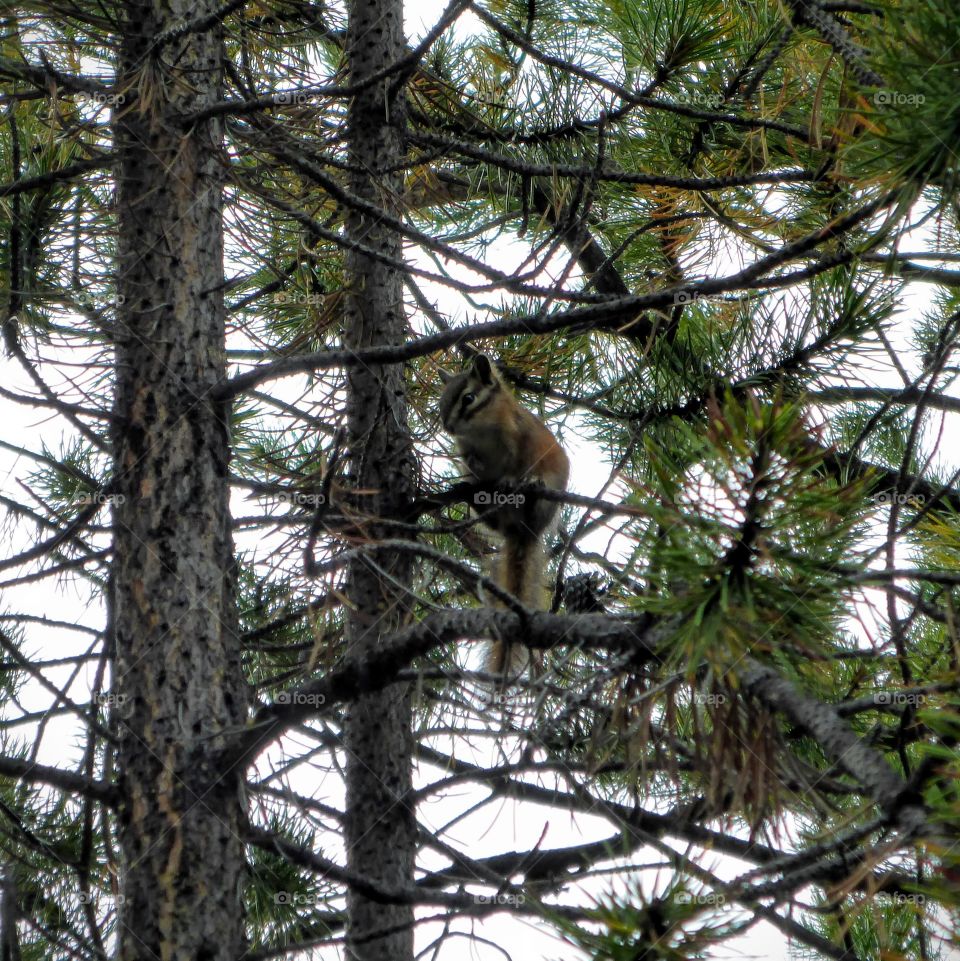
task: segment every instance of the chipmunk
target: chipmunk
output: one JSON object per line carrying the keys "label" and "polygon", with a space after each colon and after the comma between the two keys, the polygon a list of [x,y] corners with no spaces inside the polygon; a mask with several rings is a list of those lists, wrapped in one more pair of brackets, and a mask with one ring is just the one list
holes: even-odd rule
{"label": "chipmunk", "polygon": [[[540,419],[521,405],[503,383],[488,356],[480,353],[466,370],[455,375],[441,369],[440,376],[445,386],[438,405],[444,429],[456,439],[464,464],[475,482],[492,486],[487,495],[492,509],[482,511],[482,521],[503,538],[496,575],[498,585],[529,607],[544,607],[544,539],[557,515],[558,502],[527,496],[520,504],[497,489],[535,481],[557,490],[565,490],[569,473],[569,459],[551,432]],[[485,668],[492,673],[519,673],[527,663],[524,648],[501,639],[494,641],[488,651]]]}

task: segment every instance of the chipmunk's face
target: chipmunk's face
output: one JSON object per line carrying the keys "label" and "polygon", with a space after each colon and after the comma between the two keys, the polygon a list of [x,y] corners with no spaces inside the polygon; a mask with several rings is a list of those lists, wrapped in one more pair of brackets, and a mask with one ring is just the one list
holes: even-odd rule
{"label": "chipmunk's face", "polygon": [[441,369],[440,375],[446,386],[439,400],[439,412],[445,430],[454,436],[461,435],[470,428],[470,423],[479,413],[490,405],[502,388],[488,357],[482,354],[476,357],[471,366],[459,374],[452,375]]}

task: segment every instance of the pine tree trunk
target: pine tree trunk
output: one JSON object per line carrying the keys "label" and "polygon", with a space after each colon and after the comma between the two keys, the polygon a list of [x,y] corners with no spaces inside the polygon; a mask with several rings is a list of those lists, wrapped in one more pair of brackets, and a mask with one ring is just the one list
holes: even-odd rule
{"label": "pine tree trunk", "polygon": [[[410,692],[406,686],[393,686],[377,694],[362,697],[353,705],[345,727],[347,798],[346,834],[348,866],[355,873],[390,888],[412,885],[416,842],[415,814],[409,807],[412,749]],[[372,518],[402,517],[412,495],[413,464],[402,366],[357,366],[349,371],[348,423],[353,479],[363,515]],[[403,157],[404,94],[391,92],[393,77],[375,82],[352,99],[348,127],[351,167],[350,188],[356,196],[398,215],[397,200],[402,194],[402,175],[395,170]],[[349,654],[358,655],[377,646],[381,637],[404,623],[410,604],[411,566],[408,557],[381,550],[353,563],[349,571],[352,612],[347,634]],[[360,253],[348,252],[346,262],[348,292],[345,339],[350,348],[402,343],[407,335],[401,273]],[[413,958],[412,910],[409,906],[381,904],[353,891],[348,894],[347,956],[353,961],[408,961]],[[402,0],[353,0],[349,5],[348,50],[351,85],[399,59],[404,53]],[[375,218],[351,213],[347,224],[348,236],[398,261],[403,257],[401,237]],[[367,540],[390,535],[388,525],[372,520],[361,531]]]}
{"label": "pine tree trunk", "polygon": [[182,115],[219,99],[221,62],[220,28],[189,32],[171,43],[157,42],[166,29],[186,23],[217,8],[212,0],[134,0],[126,3],[119,75],[126,97],[115,109],[118,238],[117,281],[121,300],[114,337],[116,353],[115,526],[112,607],[120,740],[122,895],[119,956],[124,961],[237,961],[245,947],[240,889],[244,874],[242,772],[215,769],[225,732],[243,725],[247,700],[240,665],[228,499],[228,406],[210,400],[209,390],[225,376],[225,318],[221,287],[223,277],[221,125],[217,122],[182,123]]}

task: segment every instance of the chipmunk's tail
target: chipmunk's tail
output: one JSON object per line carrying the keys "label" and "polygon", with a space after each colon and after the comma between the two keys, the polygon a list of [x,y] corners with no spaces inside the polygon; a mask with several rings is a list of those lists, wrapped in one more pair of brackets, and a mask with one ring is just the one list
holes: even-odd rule
{"label": "chipmunk's tail", "polygon": [[[542,610],[545,606],[545,552],[541,537],[505,538],[500,553],[496,580],[499,586],[522,602],[528,608]],[[530,663],[530,651],[519,638],[508,639],[499,638],[492,641],[487,653],[485,668],[488,673],[505,674],[512,677],[522,673]]]}

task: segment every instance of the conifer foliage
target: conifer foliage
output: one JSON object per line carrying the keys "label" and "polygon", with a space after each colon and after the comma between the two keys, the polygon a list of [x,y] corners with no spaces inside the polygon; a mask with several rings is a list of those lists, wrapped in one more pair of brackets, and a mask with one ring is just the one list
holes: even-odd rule
{"label": "conifer foliage", "polygon": [[[0,12],[0,327],[3,343],[0,497],[5,545],[0,562],[0,959],[178,959],[547,957],[672,961],[749,953],[856,961],[949,958],[960,946],[960,616],[953,599],[960,586],[960,268],[960,14],[952,0],[452,0],[442,9],[408,0],[25,0]],[[569,492],[510,486],[497,496],[557,498],[561,523],[548,545],[544,611],[524,608],[493,583],[495,540],[479,520],[486,493],[467,481],[436,415],[442,368],[459,368],[481,352],[563,443],[574,465]],[[499,636],[532,648],[532,672],[501,680],[483,674],[483,644]]]}

